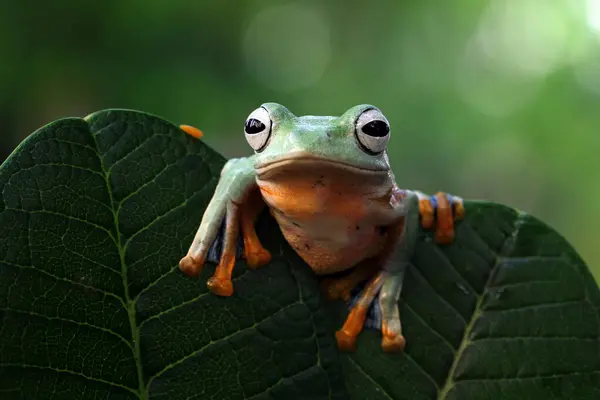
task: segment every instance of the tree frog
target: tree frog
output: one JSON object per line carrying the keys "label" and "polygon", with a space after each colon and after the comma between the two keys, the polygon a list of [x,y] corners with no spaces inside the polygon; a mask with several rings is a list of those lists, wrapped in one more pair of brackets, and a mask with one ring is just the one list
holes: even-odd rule
{"label": "tree frog", "polygon": [[[223,251],[214,275],[206,282],[210,291],[219,296],[231,296],[233,292],[231,277],[236,258],[236,246],[241,229],[245,258],[249,268],[256,268],[268,263],[271,258],[269,251],[263,247],[253,225],[262,208],[267,206],[280,227],[286,240],[318,276],[347,271],[343,277],[326,279],[322,283],[325,294],[331,299],[349,300],[351,290],[361,283],[367,282],[353,304],[343,326],[336,333],[338,348],[343,351],[355,351],[357,338],[363,328],[368,308],[374,301],[378,301],[381,314],[382,349],[387,352],[402,351],[405,345],[398,308],[404,273],[412,255],[421,227],[435,229],[434,239],[441,244],[451,243],[454,237],[454,220],[464,217],[463,199],[440,192],[433,196],[399,188],[390,166],[387,150],[391,125],[379,109],[371,105],[357,105],[338,117],[326,116],[295,116],[284,106],[274,103],[266,103],[252,112],[245,122],[245,138],[254,151],[252,156],[229,160],[222,170],[218,184],[187,254],[180,262],[180,269],[189,276],[198,276],[224,219],[225,230]],[[198,133],[187,128],[188,133],[198,137]]]}

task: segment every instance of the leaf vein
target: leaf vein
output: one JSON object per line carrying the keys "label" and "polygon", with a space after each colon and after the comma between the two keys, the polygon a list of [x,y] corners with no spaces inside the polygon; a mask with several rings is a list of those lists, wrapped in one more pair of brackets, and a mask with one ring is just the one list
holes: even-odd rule
{"label": "leaf vein", "polygon": [[153,380],[159,377],[167,371],[182,363],[188,359],[201,353],[209,347],[218,343],[226,341],[235,337],[240,334],[256,328],[260,324],[289,308],[302,303],[300,301],[296,301],[281,308],[274,313],[262,319],[247,327],[215,340],[212,340],[193,352],[175,361],[170,363],[158,372],[152,375],[148,380],[147,389],[149,389]]}
{"label": "leaf vein", "polygon": [[456,350],[454,346],[450,343],[448,339],[444,337],[441,333],[436,330],[418,313],[405,301],[404,303],[405,307],[417,317],[417,319],[433,332],[435,336],[438,336],[446,346],[448,346],[450,350],[455,354]]}
{"label": "leaf vein", "polygon": [[454,378],[454,374],[464,352],[471,344],[470,338],[471,332],[482,311],[483,302],[488,285],[492,282],[496,269],[500,264],[500,260],[503,255],[511,253],[521,228],[525,220],[525,214],[520,212],[514,222],[512,234],[506,238],[500,249],[500,254],[497,254],[495,263],[491,269],[486,283],[484,286],[484,291],[481,295],[477,295],[477,301],[473,313],[469,322],[465,327],[461,343],[448,373],[447,379],[438,394],[438,400],[444,400],[451,391],[455,383]]}
{"label": "leaf vein", "polygon": [[422,281],[426,283],[437,296],[439,298],[458,316],[465,326],[467,325],[467,322],[460,312],[447,300],[439,293],[436,290],[433,286],[424,276],[417,267],[413,265],[413,266],[412,270],[417,272],[418,278]]}
{"label": "leaf vein", "polygon": [[125,385],[110,381],[99,378],[94,377],[84,374],[80,372],[73,371],[66,369],[56,368],[48,366],[35,365],[27,364],[5,363],[1,363],[0,368],[15,368],[48,370],[53,371],[59,373],[64,373],[72,375],[83,378],[87,380],[96,382],[124,389],[136,395],[140,395],[136,390]]}
{"label": "leaf vein", "polygon": [[354,365],[357,370],[361,373],[377,387],[383,395],[385,395],[388,399],[393,400],[394,400],[392,396],[375,380],[372,376],[365,371],[359,363],[354,360],[351,356],[347,356],[346,359],[347,359]]}
{"label": "leaf vein", "polygon": [[34,266],[26,266],[13,263],[6,261],[0,261],[0,263],[3,263],[23,269],[32,269],[38,272],[48,276],[54,279],[69,283],[73,285],[79,286],[89,290],[92,290],[103,294],[106,296],[112,297],[120,301],[124,306],[123,299],[115,293],[108,292],[93,286],[88,285],[78,282],[62,277],[58,276]]}
{"label": "leaf vein", "polygon": [[5,311],[12,312],[20,314],[24,314],[49,320],[50,321],[54,320],[57,321],[66,322],[93,329],[102,331],[112,335],[116,337],[125,343],[128,347],[132,349],[132,345],[130,341],[129,341],[121,335],[107,328],[85,322],[78,321],[68,318],[58,316],[52,317],[46,315],[31,311],[11,309],[12,308],[3,308],[5,309],[0,309],[0,311]]}

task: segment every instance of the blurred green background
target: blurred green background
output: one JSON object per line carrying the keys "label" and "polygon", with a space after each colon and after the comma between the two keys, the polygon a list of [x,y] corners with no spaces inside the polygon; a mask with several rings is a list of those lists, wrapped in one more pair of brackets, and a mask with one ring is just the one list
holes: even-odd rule
{"label": "blurred green background", "polygon": [[297,114],[338,115],[355,104],[370,103],[380,107],[392,124],[390,155],[400,186],[431,192],[443,190],[470,198],[494,200],[524,210],[545,220],[570,240],[600,280],[600,5],[600,0],[479,0],[426,1],[412,0],[370,2],[359,0],[302,1],[111,1],[83,0],[42,2],[27,0],[0,0],[0,162],[22,139],[42,125],[63,116],[83,116],[106,107],[133,108],[157,114],[176,123],[192,124],[204,130],[206,143],[228,157],[251,154],[242,130],[246,116],[264,101],[280,102]]}

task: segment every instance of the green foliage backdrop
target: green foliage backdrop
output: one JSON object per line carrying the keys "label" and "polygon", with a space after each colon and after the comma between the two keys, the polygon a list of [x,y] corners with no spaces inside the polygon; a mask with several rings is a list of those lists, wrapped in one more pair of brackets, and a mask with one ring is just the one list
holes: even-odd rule
{"label": "green foliage backdrop", "polygon": [[598,279],[600,275],[600,250],[596,226],[600,225],[599,101],[600,89],[600,13],[596,1],[557,0],[553,1],[518,0],[425,2],[414,0],[370,2],[354,0],[303,1],[141,1],[92,0],[44,2],[4,0],[0,9],[0,159],[4,159],[26,135],[48,122],[64,116],[83,116],[100,109],[118,107],[138,109],[157,114],[176,122],[196,125],[207,133],[204,140],[226,156],[249,154],[240,129],[247,114],[264,101],[279,101],[298,114],[338,114],[355,104],[367,102],[380,106],[393,125],[390,157],[401,185],[430,192],[445,190],[470,198],[494,200],[527,211],[548,222],[574,244]]}

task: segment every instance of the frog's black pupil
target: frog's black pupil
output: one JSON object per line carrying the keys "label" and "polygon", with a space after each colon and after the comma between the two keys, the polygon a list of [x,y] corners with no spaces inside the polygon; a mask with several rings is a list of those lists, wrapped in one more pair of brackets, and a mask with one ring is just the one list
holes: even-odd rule
{"label": "frog's black pupil", "polygon": [[390,130],[389,125],[385,121],[379,120],[375,120],[366,124],[362,127],[362,131],[366,134],[370,136],[377,137],[383,137],[388,134]]}
{"label": "frog's black pupil", "polygon": [[249,134],[256,134],[261,132],[265,129],[265,125],[260,121],[256,119],[252,118],[251,118],[246,121],[245,130],[245,132]]}

